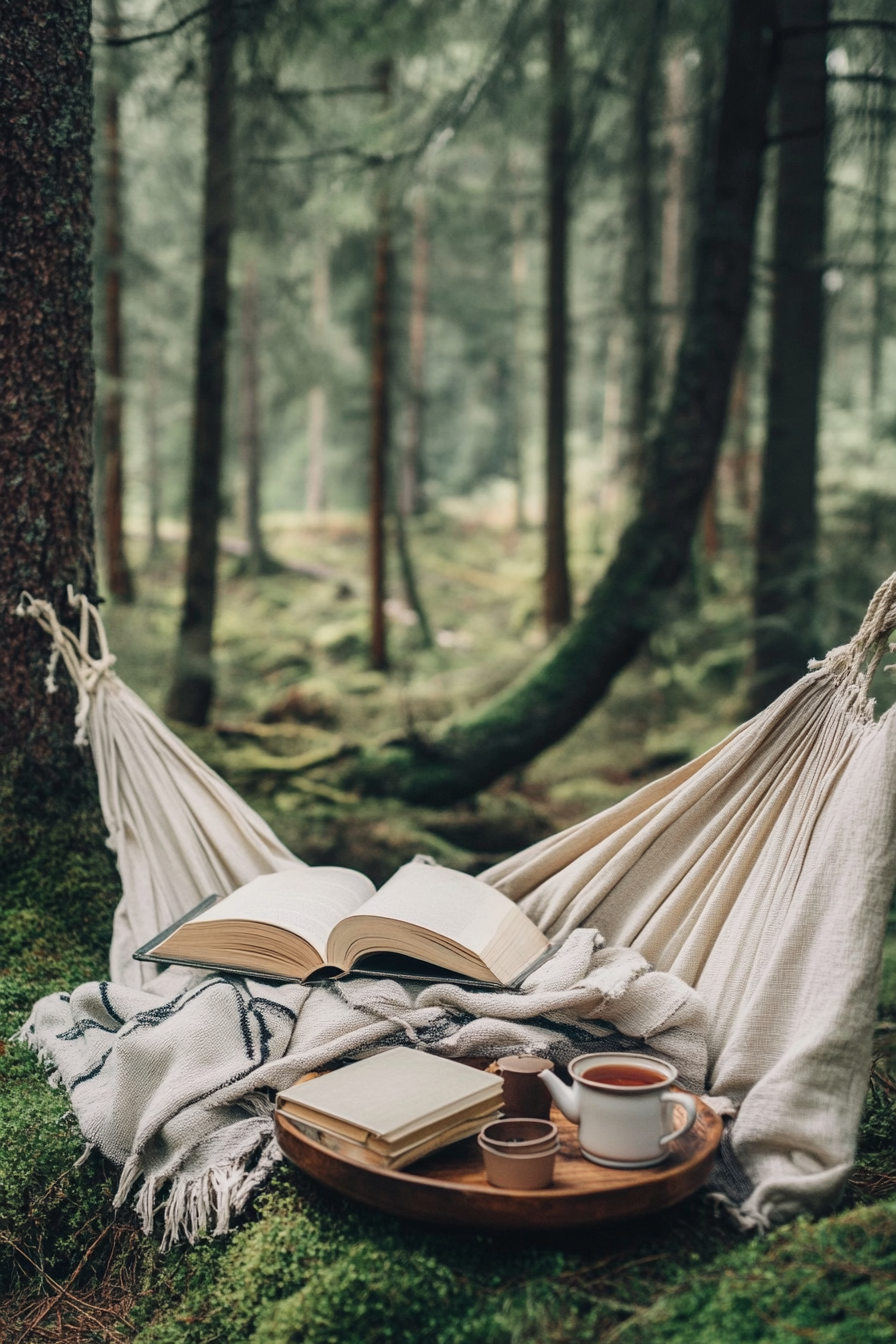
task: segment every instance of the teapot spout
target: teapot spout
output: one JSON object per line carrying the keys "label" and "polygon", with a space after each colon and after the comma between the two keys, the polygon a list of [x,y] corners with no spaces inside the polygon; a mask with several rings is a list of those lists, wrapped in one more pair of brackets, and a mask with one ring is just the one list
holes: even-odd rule
{"label": "teapot spout", "polygon": [[545,1070],[538,1075],[565,1117],[573,1123],[578,1123],[580,1119],[579,1100],[573,1088],[561,1082],[553,1071]]}

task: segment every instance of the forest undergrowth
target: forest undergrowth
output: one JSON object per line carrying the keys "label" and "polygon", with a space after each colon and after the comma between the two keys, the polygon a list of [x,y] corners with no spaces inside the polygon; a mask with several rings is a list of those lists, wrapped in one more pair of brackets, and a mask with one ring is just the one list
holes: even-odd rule
{"label": "forest undergrowth", "polygon": [[[103,976],[119,879],[94,820],[62,811],[35,819],[3,862],[0,955],[0,1325],[2,1342],[124,1340],[139,1344],[419,1344],[538,1344],[542,1341],[649,1344],[782,1344],[797,1337],[829,1344],[896,1339],[896,922],[887,940],[878,1043],[856,1169],[840,1212],[818,1221],[802,1220],[766,1238],[745,1239],[698,1197],[651,1221],[560,1237],[466,1236],[413,1227],[352,1205],[282,1167],[231,1236],[160,1254],[157,1240],[141,1236],[129,1209],[111,1212],[117,1171],[94,1152],[78,1166],[83,1145],[61,1094],[47,1087],[39,1060],[10,1039],[38,995]],[[525,771],[472,802],[440,811],[354,797],[332,783],[332,766],[357,744],[424,727],[488,694],[521,667],[537,643],[536,542],[446,519],[417,534],[424,590],[434,628],[451,636],[425,652],[402,603],[392,607],[395,669],[388,679],[365,669],[360,526],[345,518],[310,536],[285,526],[269,536],[275,554],[332,567],[323,581],[283,573],[251,581],[225,572],[220,613],[220,685],[214,726],[187,739],[266,815],[287,843],[311,862],[345,862],[380,880],[420,849],[470,871],[609,804],[712,743],[739,720],[748,645],[746,602],[735,562],[699,563],[652,646],[576,733]],[[139,605],[108,609],[107,625],[123,678],[159,709],[177,614],[177,555],[143,573]],[[839,639],[836,621],[856,623],[849,604],[830,624]]]}

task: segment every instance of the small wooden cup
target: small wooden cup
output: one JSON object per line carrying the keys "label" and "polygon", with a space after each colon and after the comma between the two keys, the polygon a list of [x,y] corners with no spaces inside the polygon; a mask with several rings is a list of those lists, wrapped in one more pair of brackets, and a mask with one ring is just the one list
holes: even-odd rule
{"label": "small wooden cup", "polygon": [[553,1070],[554,1065],[552,1061],[538,1057],[521,1055],[501,1057],[497,1062],[503,1081],[503,1114],[509,1118],[521,1117],[549,1119],[551,1107],[551,1096],[538,1075],[545,1070]]}

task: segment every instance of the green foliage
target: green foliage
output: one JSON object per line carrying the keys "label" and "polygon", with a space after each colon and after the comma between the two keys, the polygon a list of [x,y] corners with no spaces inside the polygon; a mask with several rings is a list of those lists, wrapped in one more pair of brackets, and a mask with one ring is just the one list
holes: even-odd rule
{"label": "green foliage", "polygon": [[625,1333],[627,1344],[721,1344],[790,1344],[796,1338],[812,1339],[817,1344],[854,1344],[858,1339],[873,1344],[893,1341],[896,1316],[896,1204],[887,1203],[813,1223],[804,1220],[765,1239],[758,1239],[722,1258],[716,1266],[649,1311]]}

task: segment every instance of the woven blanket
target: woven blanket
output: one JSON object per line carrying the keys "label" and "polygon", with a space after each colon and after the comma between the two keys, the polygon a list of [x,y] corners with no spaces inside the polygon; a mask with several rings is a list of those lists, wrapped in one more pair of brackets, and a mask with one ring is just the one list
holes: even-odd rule
{"label": "woven blanket", "polygon": [[633,949],[606,946],[594,929],[573,932],[555,956],[532,973],[519,993],[354,977],[311,986],[263,984],[250,979],[218,975],[201,977],[166,1003],[146,990],[104,982],[87,983],[70,994],[53,994],[38,1001],[19,1036],[49,1064],[51,1082],[65,1088],[85,1140],[123,1167],[115,1203],[120,1207],[135,1190],[143,1230],[151,1232],[157,1212],[164,1212],[164,1247],[184,1235],[192,1241],[203,1229],[224,1233],[279,1157],[272,1126],[273,1092],[288,1086],[304,1073],[401,1043],[451,1057],[537,1053],[563,1064],[586,1050],[624,1048],[656,1053],[677,1066],[684,1087],[702,1092],[707,1065],[705,1008],[698,994],[675,975],[656,971]]}

